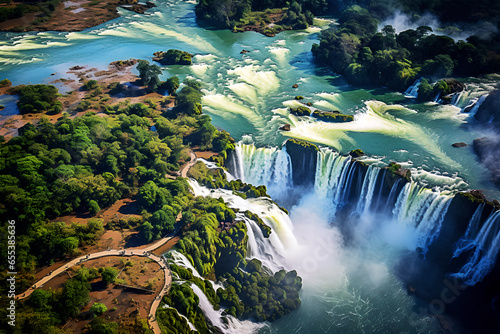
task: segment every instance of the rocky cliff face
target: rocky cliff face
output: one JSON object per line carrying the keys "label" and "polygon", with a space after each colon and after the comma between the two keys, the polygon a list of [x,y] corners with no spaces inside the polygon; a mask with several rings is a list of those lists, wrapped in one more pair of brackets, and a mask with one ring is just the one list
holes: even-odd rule
{"label": "rocky cliff face", "polygon": [[481,105],[474,116],[476,120],[483,124],[489,130],[489,134],[485,137],[474,140],[473,145],[473,149],[479,159],[490,172],[491,174],[491,181],[500,188],[500,90],[496,90],[491,92]]}
{"label": "rocky cliff face", "polygon": [[292,176],[294,185],[301,186],[313,186],[315,179],[317,160],[317,153],[320,149],[315,145],[305,141],[294,139],[288,139],[285,145],[287,152],[291,158],[293,174]]}
{"label": "rocky cliff face", "polygon": [[475,153],[486,168],[490,171],[491,175],[491,182],[495,184],[498,187],[500,187],[500,135],[490,135],[492,136],[475,139],[473,142],[473,149]]}
{"label": "rocky cliff face", "polygon": [[481,105],[478,110],[474,116],[475,119],[482,123],[490,123],[494,125],[498,131],[500,128],[500,90],[496,90],[491,92]]}

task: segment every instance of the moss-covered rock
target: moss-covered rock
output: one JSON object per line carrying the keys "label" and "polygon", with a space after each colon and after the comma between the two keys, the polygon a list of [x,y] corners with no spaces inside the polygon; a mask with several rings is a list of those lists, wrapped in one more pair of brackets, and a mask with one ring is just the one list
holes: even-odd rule
{"label": "moss-covered rock", "polygon": [[322,112],[317,110],[312,113],[312,117],[313,117],[325,122],[331,122],[335,123],[350,122],[354,120],[353,116],[351,115],[339,114],[331,112]]}
{"label": "moss-covered rock", "polygon": [[192,56],[190,53],[183,51],[174,49],[170,49],[166,52],[160,51],[154,53],[153,60],[158,62],[163,65],[192,65]]}
{"label": "moss-covered rock", "polygon": [[350,155],[354,158],[358,158],[359,157],[367,155],[360,149],[354,149],[356,150],[352,150],[349,154]]}
{"label": "moss-covered rock", "polygon": [[312,111],[308,108],[304,106],[301,106],[299,107],[294,108],[290,107],[289,109],[290,113],[297,116],[310,116],[311,112]]}
{"label": "moss-covered rock", "polygon": [[400,165],[395,162],[391,162],[387,167],[385,167],[390,173],[390,175],[395,176],[399,176],[409,181],[411,180],[411,170],[402,168],[401,165]]}

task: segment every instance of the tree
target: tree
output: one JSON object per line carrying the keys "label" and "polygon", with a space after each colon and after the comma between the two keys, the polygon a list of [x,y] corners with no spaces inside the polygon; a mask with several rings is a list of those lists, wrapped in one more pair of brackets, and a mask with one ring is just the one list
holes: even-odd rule
{"label": "tree", "polygon": [[177,76],[174,76],[169,78],[162,84],[161,88],[166,90],[169,94],[170,95],[174,94],[179,87],[180,84],[179,79]]}
{"label": "tree", "polygon": [[43,111],[49,111],[54,105],[56,101],[57,97],[58,89],[52,85],[48,85],[39,84],[35,85],[31,85],[23,86],[18,89],[19,99],[17,104],[21,113],[39,113]]}
{"label": "tree", "polygon": [[420,75],[435,78],[441,78],[449,76],[453,73],[454,63],[450,56],[446,54],[440,54],[435,57],[431,60],[426,60],[423,65],[421,71]]}
{"label": "tree", "polygon": [[95,316],[99,316],[106,312],[107,310],[107,309],[106,305],[102,303],[98,303],[96,302],[91,306],[90,310]]}
{"label": "tree", "polygon": [[118,329],[119,327],[117,323],[113,322],[106,322],[101,318],[96,318],[90,322],[91,332],[90,330],[89,334],[118,334]]}
{"label": "tree", "polygon": [[95,200],[90,200],[89,203],[89,213],[93,216],[95,216],[100,210],[100,208],[98,204]]}
{"label": "tree", "polygon": [[188,52],[175,49],[169,49],[166,53],[161,51],[154,54],[156,56],[152,59],[163,65],[191,65],[192,61],[192,55]]}
{"label": "tree", "polygon": [[40,311],[44,310],[48,310],[52,309],[51,302],[53,295],[50,291],[45,290],[41,289],[38,289],[33,291],[29,298],[29,304]]}
{"label": "tree", "polygon": [[87,91],[89,91],[98,87],[98,81],[96,80],[90,80],[86,82],[85,82],[84,86]]}
{"label": "tree", "polygon": [[104,283],[105,281],[106,286],[110,284],[111,283],[115,282],[116,279],[118,274],[118,270],[116,268],[112,267],[107,267],[105,268],[104,268],[101,274],[101,276]]}
{"label": "tree", "polygon": [[184,86],[178,94],[176,101],[176,105],[175,112],[178,113],[183,113],[189,115],[197,115],[201,114],[202,110],[201,103],[201,98],[202,94],[200,91],[193,88],[189,86]]}
{"label": "tree", "polygon": [[145,222],[142,226],[141,234],[146,242],[150,242],[153,238],[153,227],[149,222]]}
{"label": "tree", "polygon": [[73,237],[66,237],[68,238],[61,239],[58,243],[58,245],[63,254],[70,254],[76,250],[80,241],[77,238]]}
{"label": "tree", "polygon": [[420,83],[418,90],[418,100],[423,101],[427,101],[433,99],[435,95],[433,89],[432,84],[431,86],[427,79],[423,78]]}
{"label": "tree", "polygon": [[150,65],[148,61],[142,60],[138,61],[137,69],[139,72],[139,77],[140,75],[142,85],[148,86],[148,90],[152,91],[156,91],[161,82],[158,76],[162,74],[162,71],[159,66],[155,65],[156,64]]}
{"label": "tree", "polygon": [[84,306],[89,300],[90,284],[86,281],[81,281],[77,279],[69,279],[64,285],[62,294],[58,305],[61,309],[60,308],[60,313],[66,317],[76,317],[79,313],[80,307]]}

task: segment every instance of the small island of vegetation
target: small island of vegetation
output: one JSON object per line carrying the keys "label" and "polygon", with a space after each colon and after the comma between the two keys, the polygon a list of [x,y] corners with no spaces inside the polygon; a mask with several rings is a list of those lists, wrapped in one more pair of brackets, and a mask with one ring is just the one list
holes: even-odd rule
{"label": "small island of vegetation", "polygon": [[272,36],[284,30],[297,29],[304,29],[313,24],[314,15],[325,14],[329,7],[326,1],[313,1],[301,0],[289,2],[281,0],[262,1],[256,0],[240,1],[226,0],[228,1],[201,0],[196,6],[196,14],[198,19],[219,28],[231,29],[235,32],[256,31],[268,36]]}

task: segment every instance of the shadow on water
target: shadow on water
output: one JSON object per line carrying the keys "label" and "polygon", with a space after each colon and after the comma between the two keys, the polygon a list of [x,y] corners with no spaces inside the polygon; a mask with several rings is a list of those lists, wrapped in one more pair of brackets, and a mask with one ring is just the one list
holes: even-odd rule
{"label": "shadow on water", "polygon": [[3,108],[0,107],[0,117],[5,116],[17,115],[20,113],[18,108],[17,105],[18,97],[15,95],[0,95],[0,106],[3,106]]}
{"label": "shadow on water", "polygon": [[181,17],[178,17],[176,21],[177,22],[179,26],[189,27],[202,28],[206,28],[199,24],[196,20],[196,15],[193,10],[193,12],[189,12],[189,13]]}
{"label": "shadow on water", "polygon": [[[314,59],[313,58],[312,52],[308,51],[304,52],[302,52],[297,54],[290,60],[289,64],[294,67],[300,70],[305,71],[309,71],[313,70],[315,75],[320,76],[323,71],[321,70],[320,69],[318,73],[318,69],[313,63]],[[331,75],[331,70],[330,73]]]}

